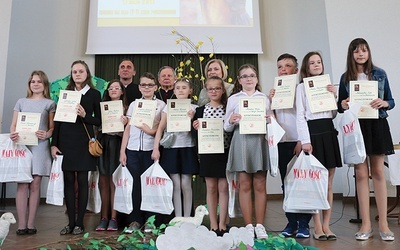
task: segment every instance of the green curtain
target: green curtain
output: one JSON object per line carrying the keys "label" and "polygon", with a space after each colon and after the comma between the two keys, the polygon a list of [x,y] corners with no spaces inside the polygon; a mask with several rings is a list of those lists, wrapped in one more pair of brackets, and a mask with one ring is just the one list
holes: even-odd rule
{"label": "green curtain", "polygon": [[[151,54],[147,55],[143,54],[137,54],[133,55],[95,55],[95,75],[108,81],[118,77],[118,66],[123,59],[129,59],[133,61],[136,71],[136,75],[133,80],[137,84],[140,77],[144,72],[152,72],[157,78],[157,74],[160,67],[168,65],[177,68],[180,61],[186,61],[190,56],[195,72],[200,73],[198,57],[196,59],[196,55],[182,54],[170,55],[172,54]],[[258,68],[258,54],[215,54],[213,58],[217,58],[223,60],[228,67],[228,77],[230,77],[234,80],[236,79],[237,69],[242,65],[249,62]],[[196,95],[201,91],[201,85],[198,79],[195,81],[194,94]],[[209,59],[210,59],[208,54],[202,55],[205,59],[202,61],[201,66],[203,69]]]}

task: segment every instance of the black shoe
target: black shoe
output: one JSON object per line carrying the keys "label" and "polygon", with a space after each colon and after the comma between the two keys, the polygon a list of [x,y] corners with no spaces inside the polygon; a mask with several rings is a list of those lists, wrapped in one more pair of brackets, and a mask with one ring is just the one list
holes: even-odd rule
{"label": "black shoe", "polygon": [[217,232],[217,236],[221,236],[222,237],[226,232],[227,234],[227,230],[221,229],[220,228]]}
{"label": "black shoe", "polygon": [[16,232],[17,235],[24,235],[28,234],[28,229],[26,228],[24,229],[17,229]]}
{"label": "black shoe", "polygon": [[27,230],[27,234],[32,234],[30,235],[35,234],[37,233],[37,229],[35,228],[30,229],[32,228],[30,228],[25,229]]}
{"label": "black shoe", "polygon": [[65,227],[60,231],[60,235],[62,235],[71,234],[73,230],[69,227],[71,226],[67,226]]}

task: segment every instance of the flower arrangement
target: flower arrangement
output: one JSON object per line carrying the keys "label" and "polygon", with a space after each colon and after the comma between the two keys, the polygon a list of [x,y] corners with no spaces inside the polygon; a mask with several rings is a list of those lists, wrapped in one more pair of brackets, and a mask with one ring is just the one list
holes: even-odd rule
{"label": "flower arrangement", "polygon": [[[171,55],[176,59],[177,63],[176,71],[179,78],[185,77],[191,79],[194,85],[194,93],[199,93],[202,88],[204,87],[206,78],[204,72],[203,68],[205,63],[209,60],[215,58],[214,43],[212,36],[206,37],[211,44],[212,48],[212,52],[208,55],[208,59],[205,59],[205,56],[201,53],[201,49],[204,44],[204,41],[194,42],[189,38],[175,29],[170,32],[176,37],[175,43],[181,46],[181,58],[177,59],[175,55]],[[228,82],[232,82],[232,78],[228,77]],[[197,96],[192,96],[195,98]],[[228,69],[228,66],[225,67]]]}

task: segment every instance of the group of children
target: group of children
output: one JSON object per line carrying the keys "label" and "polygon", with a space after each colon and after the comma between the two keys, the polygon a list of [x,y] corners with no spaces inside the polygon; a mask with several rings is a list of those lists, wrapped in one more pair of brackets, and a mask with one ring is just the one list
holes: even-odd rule
{"label": "group of children", "polygon": [[[33,72],[28,84],[28,96],[17,103],[11,128],[11,139],[16,142],[18,134],[15,130],[17,112],[30,110],[37,105],[20,105],[26,102],[45,100],[41,109],[43,125],[37,133],[40,142],[46,142],[53,135],[51,155],[67,154],[67,164],[62,169],[67,172],[69,191],[65,190],[69,219],[69,224],[59,233],[64,234],[78,234],[84,231],[83,216],[87,201],[87,191],[79,191],[78,206],[78,219],[75,221],[75,199],[71,185],[77,177],[80,189],[87,188],[87,171],[97,164],[100,174],[100,186],[102,202],[101,220],[96,230],[117,230],[117,212],[112,208],[115,187],[110,176],[120,163],[128,168],[134,179],[133,210],[129,217],[130,226],[124,232],[129,233],[144,226],[151,213],[140,210],[141,198],[140,175],[157,160],[173,181],[173,200],[175,216],[190,216],[192,209],[192,174],[198,174],[205,178],[207,190],[206,199],[210,216],[210,229],[220,235],[226,232],[228,220],[228,185],[225,171],[236,172],[240,183],[239,202],[245,226],[251,236],[261,239],[268,237],[264,224],[267,200],[266,189],[266,175],[269,165],[268,142],[263,134],[239,134],[239,124],[242,117],[239,111],[239,98],[262,98],[265,102],[265,117],[274,116],[286,133],[279,145],[279,164],[282,183],[286,174],[286,167],[291,158],[302,150],[315,156],[329,171],[327,199],[331,207],[333,199],[332,184],[336,167],[342,166],[337,133],[332,121],[336,116],[337,110],[312,113],[305,94],[303,78],[324,75],[324,66],[321,54],[317,52],[310,52],[304,57],[300,70],[300,81],[296,88],[295,104],[293,108],[271,111],[270,102],[276,91],[271,89],[268,96],[261,92],[258,73],[254,65],[244,64],[239,69],[233,89],[224,82],[223,68],[224,64],[216,60],[206,65],[207,79],[202,93],[206,92],[208,102],[200,107],[192,104],[187,114],[192,120],[192,127],[194,131],[199,129],[198,118],[224,118],[224,154],[197,154],[195,139],[190,131],[174,133],[175,140],[171,148],[163,148],[160,153],[160,141],[167,125],[168,108],[163,100],[156,99],[155,94],[158,87],[153,73],[143,73],[138,84],[143,99],[157,101],[153,128],[144,123],[140,126],[129,125],[138,99],[128,104],[125,89],[119,80],[110,81],[102,101],[122,100],[124,104],[124,115],[120,118],[126,128],[123,133],[104,134],[100,131],[98,94],[92,94],[76,109],[79,117],[74,125],[54,124],[55,103],[49,100],[47,78],[43,72]],[[338,112],[348,109],[349,82],[353,80],[378,80],[379,98],[370,103],[372,107],[379,110],[379,119],[360,119],[361,126],[371,171],[379,213],[379,231],[382,240],[395,240],[386,220],[387,197],[383,166],[384,156],[394,153],[386,112],[395,106],[385,72],[373,65],[369,45],[364,39],[359,38],[352,41],[349,46],[346,71],[341,78],[338,99]],[[40,178],[48,173],[35,172],[35,168],[45,168],[41,162],[33,165],[34,181],[30,184],[18,184],[17,196],[18,226],[17,234],[36,233],[34,219],[38,203],[38,195],[34,195],[40,185]],[[330,228],[331,209],[322,211],[322,221],[319,214],[285,213],[289,223],[282,232],[283,236],[309,237],[309,221],[314,218],[314,239],[319,240],[337,240]],[[71,148],[72,139],[84,133],[81,123],[99,126],[99,139],[103,146],[103,155],[96,161],[88,154],[85,168],[74,160],[76,149]],[[362,226],[355,236],[357,240],[366,240],[372,236],[369,206],[368,161],[356,165],[358,197],[362,219]],[[71,90],[80,91],[85,97],[93,88],[90,83],[85,83],[90,74],[85,62],[79,61],[71,67]],[[298,74],[297,59],[291,54],[282,54],[277,60],[278,76]],[[191,79],[181,78],[174,82],[174,96],[178,99],[188,99],[192,93]],[[33,158],[47,156],[46,169],[50,163],[50,151],[43,148]],[[337,97],[336,88],[330,83],[326,88]],[[27,198],[30,188],[29,216],[26,220]],[[255,227],[253,223],[253,205],[255,213]]]}

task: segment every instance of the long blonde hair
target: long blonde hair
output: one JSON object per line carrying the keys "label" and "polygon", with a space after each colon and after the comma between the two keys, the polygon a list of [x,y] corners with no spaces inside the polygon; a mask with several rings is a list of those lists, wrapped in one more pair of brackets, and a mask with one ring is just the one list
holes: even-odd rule
{"label": "long blonde hair", "polygon": [[34,70],[31,74],[28,81],[27,98],[32,97],[33,95],[33,93],[30,87],[30,83],[33,78],[34,75],[37,75],[40,79],[42,82],[44,87],[43,96],[48,99],[50,99],[49,82],[47,75],[41,70]]}

